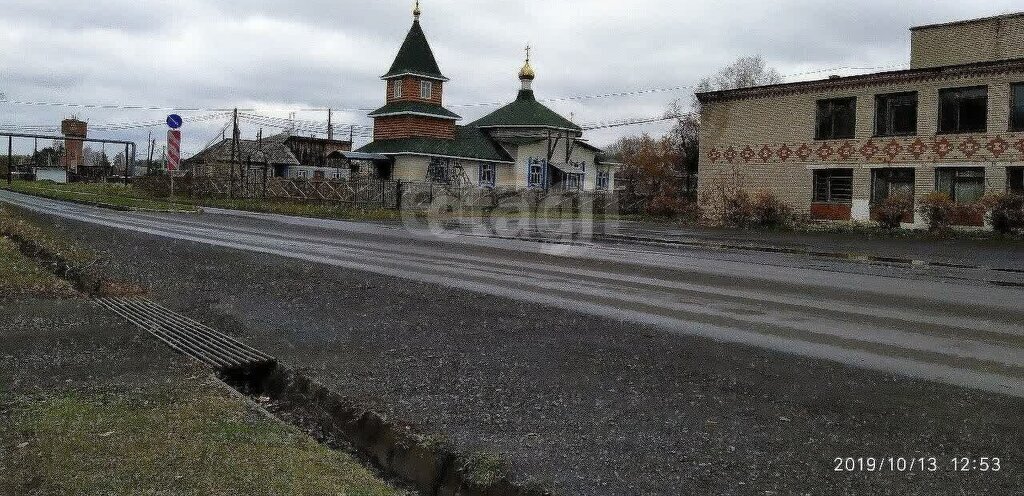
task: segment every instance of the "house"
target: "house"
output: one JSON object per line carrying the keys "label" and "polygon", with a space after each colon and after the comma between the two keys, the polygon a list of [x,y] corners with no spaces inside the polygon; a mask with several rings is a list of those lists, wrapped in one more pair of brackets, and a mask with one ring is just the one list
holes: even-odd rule
{"label": "house", "polygon": [[[911,64],[904,70],[697,94],[701,107],[700,198],[713,206],[728,182],[750,191],[767,190],[800,212],[822,220],[871,220],[879,203],[894,195],[906,195],[917,203],[930,192],[945,192],[958,204],[971,204],[987,193],[1024,190],[1024,13],[912,28]],[[957,219],[960,225],[981,225],[983,214]],[[920,224],[923,220],[910,209],[904,219],[909,224]]]}
{"label": "house", "polygon": [[286,132],[255,140],[239,139],[237,147],[233,147],[233,139],[227,138],[223,139],[183,162],[182,169],[198,175],[231,176],[232,152],[235,156],[236,170],[261,171],[266,168],[269,177],[308,179],[344,179],[361,169],[347,157],[351,149],[351,142],[346,140],[335,140],[294,135]]}
{"label": "house", "polygon": [[532,87],[536,74],[531,65],[529,50],[519,76],[521,87],[513,102],[467,125],[456,124],[463,118],[444,106],[443,93],[449,79],[442,74],[420,24],[420,10],[417,4],[413,23],[390,69],[382,78],[385,83],[385,105],[369,114],[374,120],[374,140],[357,152],[387,157],[390,162],[390,178],[411,181],[427,181],[464,187],[530,189],[565,191],[613,190],[616,164],[606,160],[601,149],[587,143],[580,127],[539,102]]}

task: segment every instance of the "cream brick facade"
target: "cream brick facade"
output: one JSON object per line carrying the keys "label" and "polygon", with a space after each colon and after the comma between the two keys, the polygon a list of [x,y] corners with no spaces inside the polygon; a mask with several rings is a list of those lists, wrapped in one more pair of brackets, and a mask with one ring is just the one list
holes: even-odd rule
{"label": "cream brick facade", "polygon": [[[951,166],[985,167],[986,192],[1001,192],[1006,190],[1007,167],[1024,166],[1024,132],[1010,132],[1011,84],[1024,82],[1024,59],[977,65],[904,71],[702,94],[700,181],[700,197],[713,217],[716,199],[724,186],[740,187],[748,191],[769,190],[800,213],[811,213],[814,169],[841,168],[853,170],[853,201],[851,206],[851,220],[868,220],[871,194],[871,169],[883,167],[908,167],[914,169],[916,200],[935,190],[937,168]],[[986,85],[988,92],[987,132],[972,134],[938,134],[939,89]],[[902,92],[918,92],[917,134],[910,136],[875,136],[876,95]],[[856,97],[855,135],[851,139],[815,140],[816,108],[820,99]]]}
{"label": "cream brick facade", "polygon": [[1020,58],[1024,58],[1024,12],[988,18],[912,28],[911,69],[955,65]]}

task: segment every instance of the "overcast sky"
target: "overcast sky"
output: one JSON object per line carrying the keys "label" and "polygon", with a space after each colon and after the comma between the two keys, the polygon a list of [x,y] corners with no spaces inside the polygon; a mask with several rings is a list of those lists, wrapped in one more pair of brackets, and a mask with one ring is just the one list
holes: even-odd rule
{"label": "overcast sky", "polygon": [[[290,109],[321,108],[351,109],[335,113],[335,123],[370,125],[365,110],[383,105],[384,85],[378,78],[388,69],[412,21],[410,0],[175,0],[0,0],[0,90],[9,100],[202,108],[258,108],[260,114],[286,119]],[[542,99],[690,85],[740,56],[760,54],[784,75],[835,68],[904,66],[909,60],[909,26],[1005,13],[1020,9],[1019,0],[955,1],[922,0],[843,2],[826,1],[532,0],[424,0],[422,23],[443,72],[452,80],[445,87],[445,103],[468,122],[497,107],[472,105],[514,99],[525,43],[534,46],[535,90]],[[549,106],[583,124],[661,115],[671,99],[689,99],[687,89],[636,96],[553,102]],[[64,108],[0,103],[0,126],[56,126],[62,118],[75,113],[96,128],[109,123],[150,123],[164,120],[167,111]],[[187,156],[218,134],[226,121],[204,112],[181,112],[186,118],[184,145]],[[664,132],[665,124],[611,128],[588,134],[595,144],[605,145],[626,134]],[[145,141],[147,128],[124,131],[94,131],[90,136]],[[297,112],[297,119],[326,121],[325,112]],[[788,81],[825,77],[821,74],[786,77]],[[164,135],[165,127],[153,126],[154,135]],[[247,124],[244,135],[254,135],[256,128]],[[843,75],[867,71],[834,71]]]}

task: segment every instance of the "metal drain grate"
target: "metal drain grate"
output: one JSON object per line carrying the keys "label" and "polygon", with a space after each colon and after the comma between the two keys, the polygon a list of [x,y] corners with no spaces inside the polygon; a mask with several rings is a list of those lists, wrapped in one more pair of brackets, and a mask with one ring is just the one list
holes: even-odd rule
{"label": "metal drain grate", "polygon": [[148,299],[133,297],[131,298],[96,298],[98,303],[153,335],[175,350],[181,353],[216,369],[235,369],[274,363],[275,359],[231,337],[217,331],[199,322],[172,311]]}

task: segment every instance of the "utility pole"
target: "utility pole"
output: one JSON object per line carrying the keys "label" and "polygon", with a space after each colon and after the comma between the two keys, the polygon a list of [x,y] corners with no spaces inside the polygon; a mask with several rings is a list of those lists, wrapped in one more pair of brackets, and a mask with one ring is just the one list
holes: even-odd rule
{"label": "utility pole", "polygon": [[8,142],[7,165],[7,182],[9,187],[12,184],[13,176],[12,170],[13,166],[12,156],[12,152],[13,136],[8,136]]}
{"label": "utility pole", "polygon": [[332,109],[328,108],[327,131],[327,136],[328,140],[334,140],[334,135],[332,123]]}
{"label": "utility pole", "polygon": [[233,195],[235,183],[236,162],[238,149],[238,139],[239,135],[238,122],[238,111],[236,107],[233,112],[233,127],[231,155],[231,177],[228,195],[230,199]]}
{"label": "utility pole", "polygon": [[[124,166],[124,184],[129,186],[129,171],[133,168],[133,164],[129,164],[129,145],[125,143],[124,158],[123,162]],[[131,171],[133,176],[135,171]]]}
{"label": "utility pole", "polygon": [[147,175],[152,172],[152,164],[153,148],[152,131],[150,128],[147,141],[148,148],[147,155]]}

